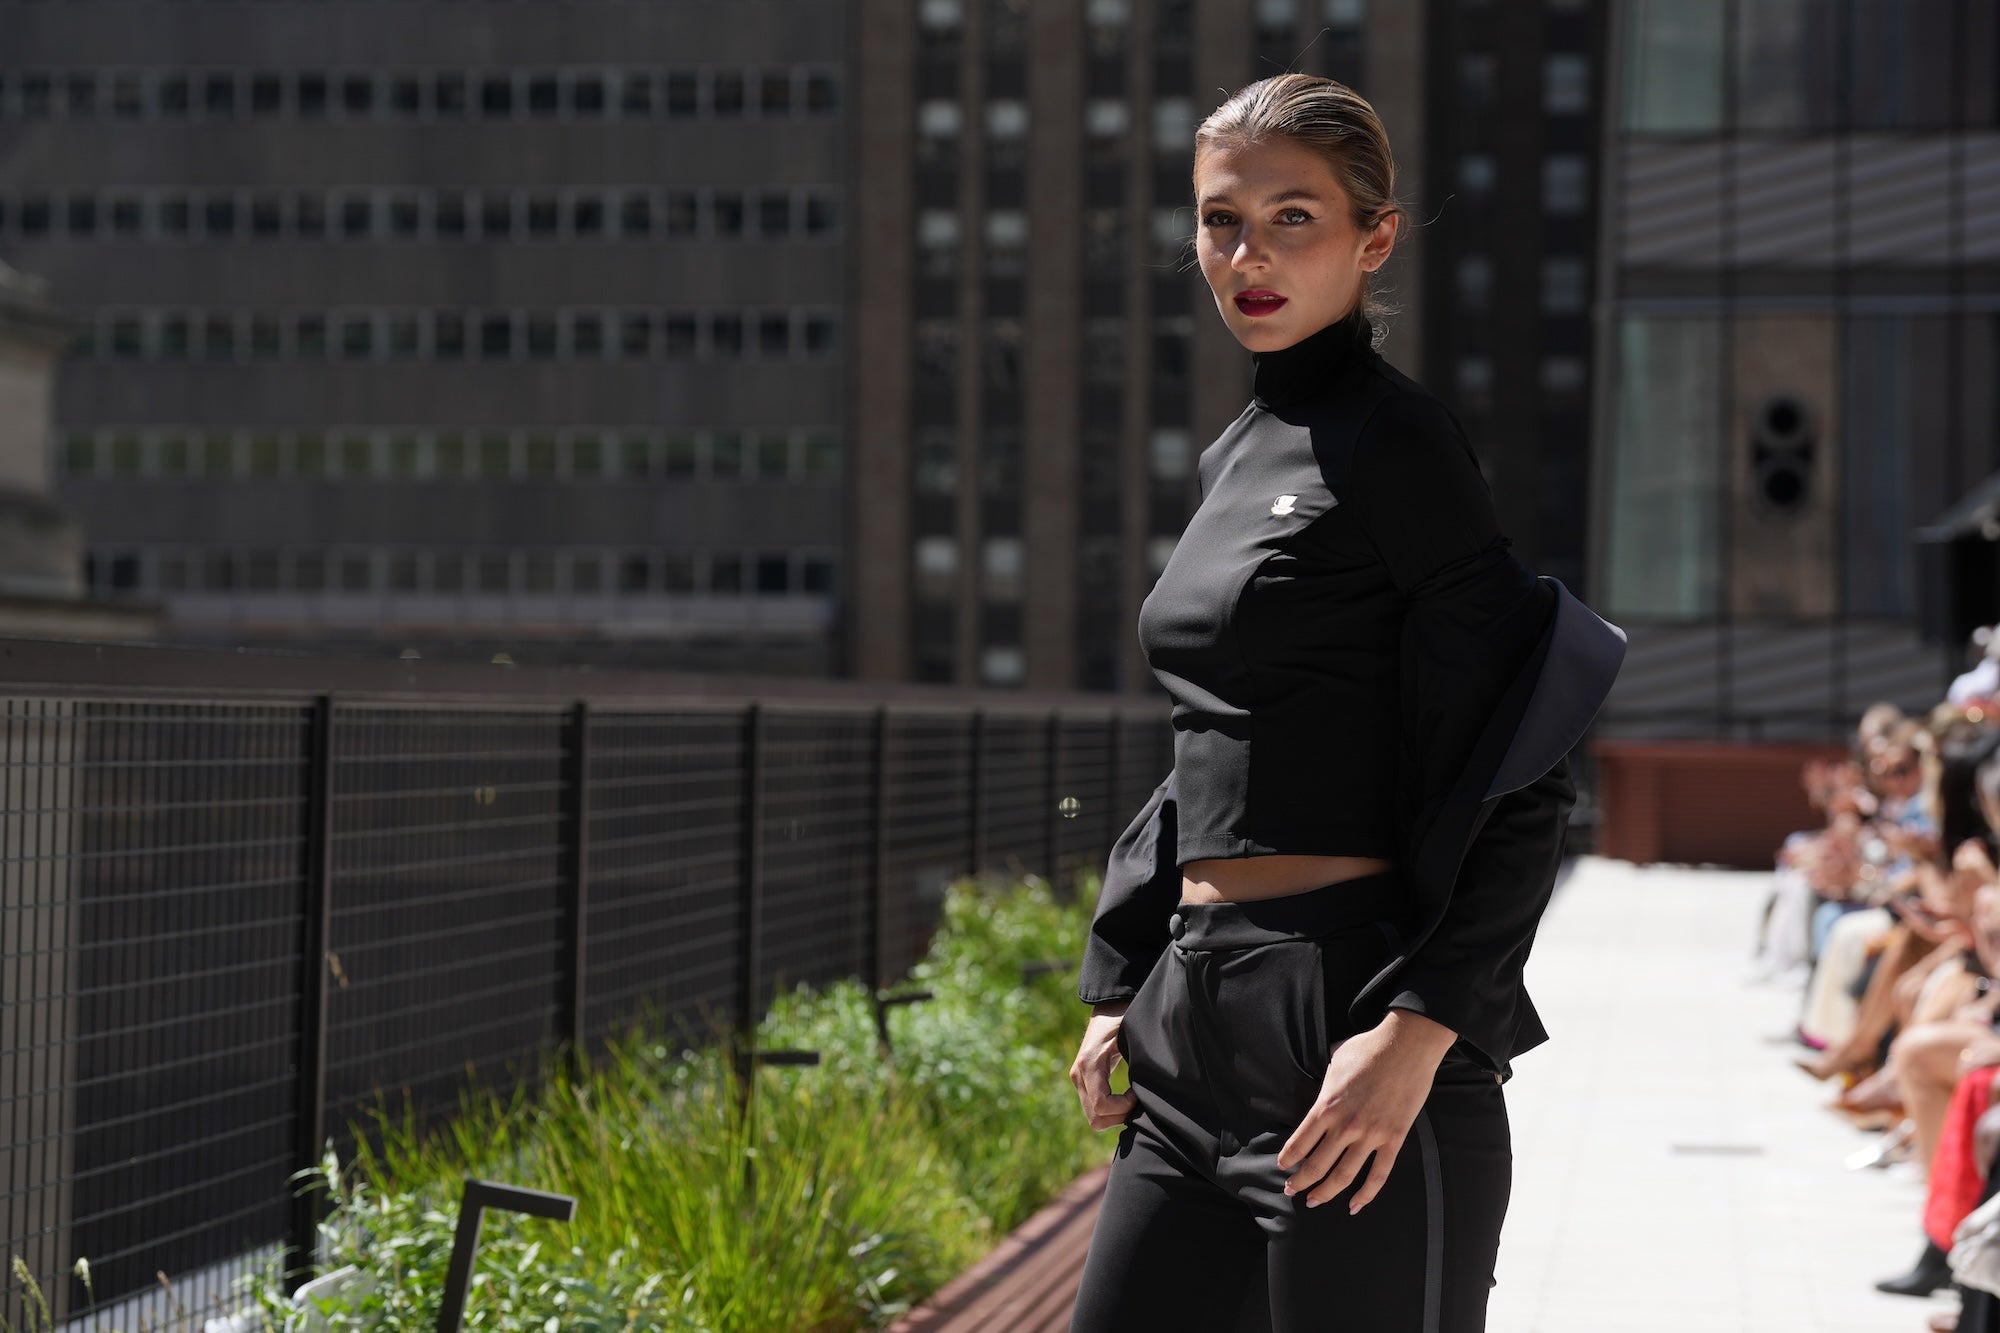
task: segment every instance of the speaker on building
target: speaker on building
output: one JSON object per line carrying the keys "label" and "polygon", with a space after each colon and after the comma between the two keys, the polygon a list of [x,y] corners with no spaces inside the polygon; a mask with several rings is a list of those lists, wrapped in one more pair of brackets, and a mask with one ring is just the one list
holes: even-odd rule
{"label": "speaker on building", "polygon": [[1779,392],[1766,398],[1757,408],[1752,421],[1752,465],[1756,494],[1766,506],[1781,512],[1793,512],[1802,508],[1810,496],[1817,429],[1811,410],[1797,395]]}

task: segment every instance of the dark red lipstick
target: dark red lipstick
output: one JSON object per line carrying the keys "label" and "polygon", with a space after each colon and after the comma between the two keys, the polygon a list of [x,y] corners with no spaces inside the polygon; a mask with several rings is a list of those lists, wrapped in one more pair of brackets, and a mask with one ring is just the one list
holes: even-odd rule
{"label": "dark red lipstick", "polygon": [[1249,316],[1257,317],[1274,313],[1286,303],[1287,298],[1269,289],[1253,288],[1237,293],[1233,298],[1240,311]]}

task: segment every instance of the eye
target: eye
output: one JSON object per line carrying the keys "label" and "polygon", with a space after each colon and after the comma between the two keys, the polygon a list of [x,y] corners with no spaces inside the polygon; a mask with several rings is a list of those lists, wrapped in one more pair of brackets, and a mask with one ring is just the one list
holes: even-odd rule
{"label": "eye", "polygon": [[[1295,206],[1291,206],[1281,210],[1280,216],[1295,214],[1299,216],[1300,221],[1290,225],[1301,225],[1312,220],[1312,215],[1302,208]],[[1205,225],[1212,226],[1228,225],[1228,222],[1217,222],[1217,218],[1231,218],[1230,214],[1225,211],[1217,211],[1206,215],[1203,220]]]}

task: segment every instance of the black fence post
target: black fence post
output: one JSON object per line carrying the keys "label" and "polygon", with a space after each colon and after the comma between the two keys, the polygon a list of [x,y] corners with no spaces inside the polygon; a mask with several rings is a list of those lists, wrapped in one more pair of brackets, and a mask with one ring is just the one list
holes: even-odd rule
{"label": "black fence post", "polygon": [[873,795],[870,873],[869,915],[867,923],[865,972],[871,994],[878,994],[886,983],[885,973],[887,961],[886,933],[888,926],[886,844],[888,799],[889,709],[883,704],[875,710],[873,744]]}
{"label": "black fence post", "polygon": [[[295,1051],[296,1084],[294,1162],[297,1172],[313,1171],[319,1166],[326,1136],[328,1025],[327,953],[331,939],[334,698],[319,694],[312,702],[307,745],[309,769],[302,874],[303,899],[298,940],[298,1026]],[[325,1199],[317,1184],[294,1188],[285,1270],[285,1288],[289,1293],[309,1280],[317,1252],[317,1229]]]}
{"label": "black fence post", "polygon": [[569,709],[562,779],[566,840],[564,848],[566,979],[562,1031],[570,1047],[571,1069],[581,1077],[587,1066],[586,1036],[587,972],[589,797],[589,736],[590,720],[588,700],[579,700]]}
{"label": "black fence post", "polygon": [[969,768],[968,862],[970,876],[977,879],[983,865],[985,848],[982,816],[984,801],[984,778],[987,716],[984,708],[974,708],[971,718]]}
{"label": "black fence post", "polygon": [[[742,896],[739,920],[739,965],[740,987],[736,1028],[738,1048],[746,1053],[754,1048],[754,1036],[760,1015],[762,856],[762,818],[761,779],[764,714],[763,705],[753,701],[745,710],[743,737]],[[747,1114],[748,1079],[738,1087],[743,1111]]]}
{"label": "black fence post", "polygon": [[1044,826],[1046,879],[1052,896],[1057,892],[1060,839],[1060,767],[1062,734],[1060,713],[1052,708],[1046,720]]}

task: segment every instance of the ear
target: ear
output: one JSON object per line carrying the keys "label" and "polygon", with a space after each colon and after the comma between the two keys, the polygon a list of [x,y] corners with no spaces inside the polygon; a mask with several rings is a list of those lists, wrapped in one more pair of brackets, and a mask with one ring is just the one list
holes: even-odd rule
{"label": "ear", "polygon": [[1390,257],[1399,232],[1401,216],[1398,211],[1391,211],[1379,219],[1374,230],[1370,233],[1361,250],[1361,259],[1363,270],[1370,271],[1380,268]]}

